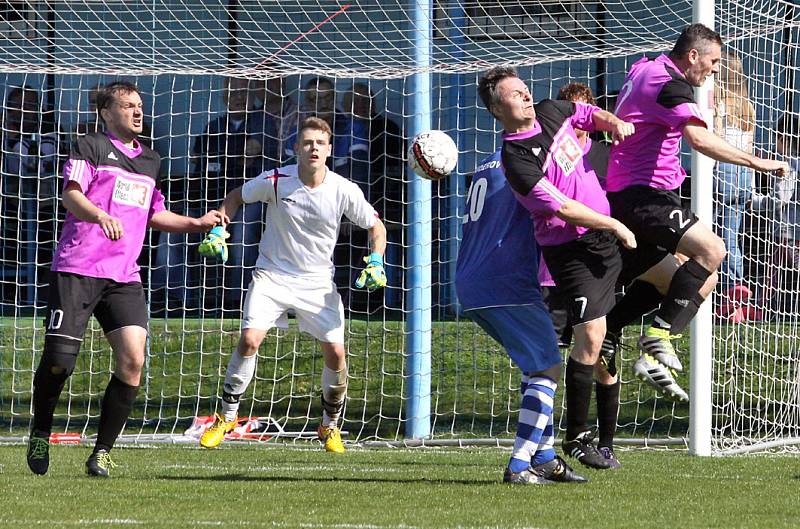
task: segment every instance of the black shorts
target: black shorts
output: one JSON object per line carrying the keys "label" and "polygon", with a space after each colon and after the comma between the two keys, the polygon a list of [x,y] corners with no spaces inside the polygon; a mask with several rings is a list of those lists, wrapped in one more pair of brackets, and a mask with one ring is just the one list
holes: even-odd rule
{"label": "black shorts", "polygon": [[666,256],[675,253],[682,237],[699,220],[689,208],[684,207],[678,194],[673,191],[657,189],[646,186],[632,186],[621,191],[607,193],[612,216],[627,226],[635,235],[637,242],[637,249],[630,250],[620,247],[623,260],[623,271],[620,276],[620,282],[626,285],[661,261]]}
{"label": "black shorts", "polygon": [[543,257],[561,295],[566,300],[570,324],[575,325],[587,322],[605,316],[615,304],[615,286],[622,267],[622,262],[615,236],[608,232],[592,231],[574,241],[555,246],[542,246]]}
{"label": "black shorts", "polygon": [[572,327],[569,323],[568,302],[557,287],[553,286],[541,286],[541,290],[542,298],[548,308],[550,317],[559,340],[559,346],[567,346],[571,343],[572,337]]}
{"label": "black shorts", "polygon": [[95,315],[105,334],[127,326],[137,326],[147,329],[148,317],[144,291],[141,283],[119,283],[112,280],[97,278],[62,272],[51,272],[50,279],[48,310],[45,319],[46,335],[53,335],[82,340],[90,317]]}

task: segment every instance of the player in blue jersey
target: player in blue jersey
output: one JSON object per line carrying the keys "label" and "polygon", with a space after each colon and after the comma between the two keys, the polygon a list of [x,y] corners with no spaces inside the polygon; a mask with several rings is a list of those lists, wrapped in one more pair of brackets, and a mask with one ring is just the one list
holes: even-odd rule
{"label": "player in blue jersey", "polygon": [[537,276],[539,253],[534,237],[534,225],[527,210],[518,202],[503,173],[499,150],[479,164],[468,191],[462,238],[456,269],[456,290],[465,315],[480,325],[488,334],[502,345],[512,360],[522,371],[522,401],[513,452],[502,481],[513,484],[549,484],[555,482],[586,482],[585,478],[575,473],[554,451],[553,406],[561,365],[557,339],[541,296]]}
{"label": "player in blue jersey", "polygon": [[587,427],[588,409],[586,395],[591,395],[594,372],[606,331],[605,316],[614,305],[614,289],[622,264],[617,245],[619,241],[627,247],[636,247],[635,237],[622,223],[610,217],[608,202],[594,172],[588,171],[584,163],[584,153],[575,130],[611,132],[616,143],[635,133],[631,125],[594,106],[578,102],[543,100],[535,104],[528,88],[513,68],[501,67],[492,68],[479,80],[478,93],[487,109],[503,126],[502,162],[505,175],[518,201],[529,211],[534,222],[535,236],[557,287],[569,301],[569,314],[576,338],[566,366],[567,433],[562,445],[564,452],[578,459],[582,464],[600,469],[612,467],[594,445],[591,429]]}

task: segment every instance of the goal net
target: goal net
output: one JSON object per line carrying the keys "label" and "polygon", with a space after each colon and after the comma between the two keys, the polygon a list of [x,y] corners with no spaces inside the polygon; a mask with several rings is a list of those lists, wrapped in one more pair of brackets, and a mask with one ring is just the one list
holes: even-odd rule
{"label": "goal net", "polygon": [[[442,443],[484,438],[496,443],[513,435],[519,401],[519,376],[497,344],[459,314],[453,281],[467,178],[479,161],[499,147],[499,129],[478,101],[475,88],[479,75],[494,64],[515,65],[537,99],[555,97],[562,84],[581,81],[592,87],[599,105],[611,109],[628,67],[642,56],[668,51],[682,27],[692,20],[692,1],[432,1],[334,2],[178,1],[135,2],[76,0],[65,2],[0,2],[0,225],[2,244],[0,263],[0,437],[25,436],[30,425],[32,377],[42,351],[49,268],[63,217],[61,171],[73,139],[99,129],[93,105],[97,86],[119,79],[135,80],[142,92],[147,120],[143,139],[162,155],[161,187],[170,210],[194,216],[216,206],[226,192],[266,169],[293,162],[292,139],[299,118],[314,114],[330,121],[335,131],[333,168],[358,183],[388,227],[387,288],[371,295],[351,287],[367,249],[366,234],[344,223],[335,253],[336,281],[346,306],[349,387],[343,427],[349,440],[391,442],[405,440],[410,369],[409,336],[414,331],[430,336],[431,439]],[[780,184],[761,174],[732,183],[729,196],[715,195],[715,211],[736,213],[740,226],[730,231],[742,254],[740,274],[725,267],[715,303],[713,386],[714,448],[723,452],[787,444],[800,434],[800,359],[797,352],[800,250],[794,239],[794,176]],[[225,368],[238,339],[242,302],[255,261],[264,210],[248,205],[234,221],[228,264],[204,263],[197,255],[198,236],[149,234],[140,261],[152,321],[142,388],[124,433],[131,440],[181,436],[197,418],[216,412]],[[775,155],[781,119],[798,120],[795,78],[798,44],[798,10],[791,2],[748,0],[721,3],[716,26],[741,62],[753,108],[752,147],[756,153]],[[294,438],[312,436],[320,418],[320,346],[291,323],[288,330],[272,330],[259,352],[256,376],[244,397],[240,414],[264,418],[268,433]],[[621,360],[622,384],[618,438],[641,443],[683,445],[688,435],[688,407],[659,398],[632,377],[637,328],[628,328]],[[104,387],[114,364],[97,321],[91,320],[75,372],[64,390],[56,415],[56,431],[94,435]],[[405,165],[405,146],[421,113],[456,140],[460,153],[457,175],[433,187],[431,197],[411,203],[413,176]],[[410,330],[412,275],[430,274],[431,328]],[[421,232],[430,235],[430,264],[412,251]],[[419,94],[415,75],[427,78],[424,108],[413,102]],[[420,224],[413,208],[431,210],[431,221]],[[787,141],[785,157],[798,157],[797,144]],[[750,300],[743,300],[737,284],[749,288]],[[688,358],[688,341],[678,346]]]}

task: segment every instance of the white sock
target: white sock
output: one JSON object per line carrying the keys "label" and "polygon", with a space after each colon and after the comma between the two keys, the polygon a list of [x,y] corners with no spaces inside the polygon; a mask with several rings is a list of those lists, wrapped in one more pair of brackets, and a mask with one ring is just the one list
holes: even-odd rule
{"label": "white sock", "polygon": [[347,368],[336,371],[325,366],[322,372],[323,412],[323,417],[322,422],[323,426],[330,428],[336,427],[346,395],[347,385]]}
{"label": "white sock", "polygon": [[227,367],[224,385],[223,389],[225,393],[231,395],[232,399],[227,399],[224,394],[222,401],[222,412],[227,422],[235,419],[237,415],[239,406],[239,398],[246,390],[253,377],[255,371],[257,354],[247,357],[242,356],[236,349],[233,353]]}

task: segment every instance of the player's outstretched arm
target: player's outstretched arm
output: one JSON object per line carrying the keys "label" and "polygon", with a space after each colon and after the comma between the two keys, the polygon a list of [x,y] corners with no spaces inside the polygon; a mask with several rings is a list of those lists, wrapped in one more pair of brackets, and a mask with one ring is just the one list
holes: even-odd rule
{"label": "player's outstretched arm", "polygon": [[240,186],[229,192],[218,209],[220,213],[229,217],[233,217],[241,206],[243,205],[244,201],[242,197],[242,186]]}
{"label": "player's outstretched arm", "polygon": [[92,203],[85,195],[79,183],[72,181],[67,184],[62,198],[62,202],[64,206],[69,212],[82,221],[93,223],[100,225],[107,238],[111,240],[119,240],[124,234],[123,226],[121,220],[110,215]]}
{"label": "player's outstretched arm", "polygon": [[729,144],[724,140],[714,134],[702,125],[691,122],[683,128],[683,136],[692,148],[705,155],[715,160],[726,163],[730,163],[751,168],[757,171],[774,173],[779,176],[785,176],[789,171],[788,163],[782,161],[758,158]]}
{"label": "player's outstretched arm", "polygon": [[616,145],[635,133],[635,128],[634,124],[622,120],[618,118],[613,114],[607,111],[599,110],[592,113],[592,120],[597,130],[611,133],[613,139],[613,143]]}
{"label": "player's outstretched arm", "polygon": [[585,227],[593,229],[612,232],[622,243],[627,248],[636,248],[636,242],[634,234],[621,222],[613,218],[597,212],[580,202],[571,199],[566,201],[556,213],[558,217],[570,224]]}
{"label": "player's outstretched arm", "polygon": [[369,235],[370,245],[372,252],[377,252],[384,256],[387,243],[387,231],[384,224],[380,219],[376,219],[375,224],[367,230]]}
{"label": "player's outstretched arm", "polygon": [[215,210],[210,211],[201,217],[195,218],[176,214],[166,210],[155,214],[151,218],[149,222],[149,226],[160,231],[176,233],[198,233],[207,231],[218,225],[227,225],[230,221],[227,215]]}
{"label": "player's outstretched arm", "polygon": [[384,268],[384,257],[386,246],[386,230],[385,225],[377,218],[375,224],[368,229],[372,252],[369,256],[364,258],[366,266],[355,282],[355,288],[362,288],[366,287],[370,292],[386,286],[387,280]]}
{"label": "player's outstretched arm", "polygon": [[242,191],[241,186],[228,193],[224,199],[217,213],[219,213],[225,220],[225,222],[220,222],[215,225],[212,224],[211,229],[199,246],[198,251],[202,256],[219,260],[224,263],[228,260],[228,250],[226,241],[230,236],[225,227],[229,221],[229,217],[235,215],[239,208],[243,204]]}

